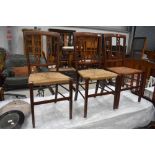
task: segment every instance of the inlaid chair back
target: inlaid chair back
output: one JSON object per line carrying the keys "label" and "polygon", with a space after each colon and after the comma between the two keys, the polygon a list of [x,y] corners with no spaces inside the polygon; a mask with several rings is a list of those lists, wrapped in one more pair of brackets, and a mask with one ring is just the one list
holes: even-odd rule
{"label": "inlaid chair back", "polygon": [[24,45],[25,53],[27,57],[28,66],[29,74],[31,73],[32,69],[31,67],[35,66],[35,67],[43,69],[47,68],[50,66],[58,71],[59,65],[58,60],[59,62],[59,55],[60,37],[59,33],[54,32],[50,32],[40,31],[35,30],[33,31],[26,31],[22,34],[24,34]]}
{"label": "inlaid chair back", "polygon": [[103,42],[102,46],[104,54],[104,62],[105,67],[122,66],[124,64],[124,60],[126,51],[126,37],[125,35],[115,34],[104,34],[103,37]]}
{"label": "inlaid chair back", "polygon": [[74,35],[74,53],[75,65],[77,70],[81,69],[90,68],[101,68],[101,60],[102,62],[101,56],[103,56],[102,52],[101,47],[102,40],[101,35],[93,33],[79,32],[75,32]]}
{"label": "inlaid chair back", "polygon": [[[24,38],[25,52],[27,56],[28,67],[30,75],[28,79],[28,81],[30,92],[31,114],[32,112],[32,123],[33,127],[35,127],[35,123],[34,106],[36,105],[54,102],[55,103],[59,101],[68,100],[69,102],[69,118],[72,119],[72,89],[73,87],[71,78],[59,72],[58,73],[59,65],[59,56],[60,38],[60,34],[56,32],[52,32],[38,31],[34,30],[36,31],[25,31],[24,34]],[[35,101],[34,98],[34,87],[37,86],[44,88],[48,88],[53,95],[55,95],[55,98],[41,101]],[[31,74],[32,68],[30,67],[34,66],[40,69],[41,69],[41,73],[35,73],[35,72]],[[69,95],[67,96],[59,92],[59,88],[61,85],[61,88],[67,91],[68,91]],[[43,71],[42,71],[44,68],[49,69],[49,67],[52,67],[49,71],[47,69],[47,72]],[[66,85],[67,84],[69,85],[69,89],[65,88],[66,87],[62,85]],[[42,61],[42,57],[45,57],[44,61]],[[55,87],[55,91],[51,88]],[[45,52],[43,49],[46,47],[46,48]],[[34,59],[32,61],[32,54]],[[54,72],[51,72],[53,70],[50,70],[53,69]],[[43,89],[43,93],[44,95],[44,91]]]}

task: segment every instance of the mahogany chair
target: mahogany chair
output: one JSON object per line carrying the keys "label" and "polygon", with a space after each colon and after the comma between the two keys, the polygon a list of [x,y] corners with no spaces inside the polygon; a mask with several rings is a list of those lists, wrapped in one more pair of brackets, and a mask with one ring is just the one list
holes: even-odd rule
{"label": "mahogany chair", "polygon": [[143,95],[145,87],[146,79],[146,74],[141,70],[125,67],[124,58],[125,60],[126,46],[126,37],[125,35],[115,34],[104,34],[103,36],[103,40],[104,46],[103,44],[104,60],[104,65],[106,69],[120,75],[121,79],[121,84],[118,89],[121,91],[126,90],[134,90],[138,95],[139,96],[138,100],[140,103],[141,98]]}
{"label": "mahogany chair", "polygon": [[105,62],[104,66],[107,67],[107,66],[109,67],[118,66],[122,66],[124,65],[124,61],[126,49],[126,37],[125,35],[109,34],[104,34],[103,37],[103,42],[102,46],[104,54],[104,64]]}
{"label": "mahogany chair", "polygon": [[[25,51],[27,58],[28,67],[29,73],[29,77],[28,82],[30,90],[30,100],[31,104],[32,122],[34,128],[35,126],[34,106],[36,105],[54,102],[66,100],[70,101],[69,102],[69,118],[72,119],[72,79],[67,76],[64,75],[59,72],[59,62],[58,64],[59,58],[59,49],[60,37],[59,33],[53,32],[38,31],[34,30],[36,31],[25,31],[24,34],[24,39]],[[33,91],[35,86],[48,86],[51,85],[55,85],[55,95],[54,99],[48,100],[38,101],[34,101],[34,95]],[[61,93],[58,90],[58,86],[59,86],[63,88],[69,92],[69,96],[65,96]],[[41,57],[45,57],[47,61],[41,62],[41,61]],[[69,84],[69,89],[68,89],[62,85],[65,84]],[[55,71],[48,71],[48,68],[52,68],[51,67],[55,69]],[[33,72],[32,69],[34,66],[37,70],[37,72]],[[45,51],[43,56],[43,47],[46,47],[46,53]],[[29,59],[32,55],[34,56],[34,60]],[[50,58],[54,55],[54,60]],[[43,35],[45,38],[44,42],[43,40]],[[27,47],[26,44],[30,44]],[[46,70],[47,72],[44,71]]]}
{"label": "mahogany chair", "polygon": [[[84,117],[87,117],[87,113],[88,99],[90,97],[94,97],[109,94],[114,94],[114,109],[118,106],[119,102],[118,98],[119,92],[116,92],[118,86],[120,82],[120,78],[115,73],[102,69],[102,60],[103,54],[101,48],[102,42],[102,38],[100,34],[81,32],[75,32],[74,35],[74,55],[76,70],[77,75],[76,86],[75,98],[73,99],[77,100],[79,92],[84,99]],[[96,84],[96,88],[94,93],[90,94],[88,93],[89,87],[90,84],[94,83],[98,83],[99,80],[105,81],[105,87],[104,91],[100,92],[98,92],[98,88],[99,86],[100,85]],[[111,89],[106,82],[107,79],[112,79],[112,78],[116,79],[117,83],[116,86],[116,90]],[[79,88],[80,86],[84,91],[84,96],[82,93]]]}

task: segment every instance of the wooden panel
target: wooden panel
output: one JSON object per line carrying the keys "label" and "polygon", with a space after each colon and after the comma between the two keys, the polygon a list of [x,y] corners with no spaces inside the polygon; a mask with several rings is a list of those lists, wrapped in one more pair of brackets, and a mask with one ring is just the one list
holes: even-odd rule
{"label": "wooden panel", "polygon": [[126,37],[125,35],[115,34],[104,34],[103,37],[103,45],[102,45],[104,53],[104,63],[105,67],[106,67],[123,66],[124,62],[124,59],[126,51]]}
{"label": "wooden panel", "polygon": [[[73,61],[73,53],[74,49],[70,49],[70,47],[73,47],[73,33],[75,32],[74,30],[70,30],[56,29],[49,29],[50,32],[58,32],[60,35],[60,44],[59,59],[59,66],[62,67],[72,67]],[[67,48],[64,48],[65,47]]]}
{"label": "wooden panel", "polygon": [[[50,66],[56,66],[54,67],[58,70],[59,51],[60,43],[60,37],[59,33],[54,32],[50,32],[33,30],[25,30],[24,32],[23,30],[24,40],[24,45],[25,53],[27,57],[27,62],[28,66],[29,74],[31,73],[31,68],[32,66],[36,66],[38,68],[42,66],[46,67],[46,69]],[[43,43],[45,47],[46,45],[46,49],[47,50],[43,51]],[[43,37],[45,37],[45,42],[43,41]],[[32,57],[32,61],[31,59]]]}
{"label": "wooden panel", "polygon": [[102,57],[103,56],[101,48],[101,36],[97,34],[93,33],[76,32],[75,34],[74,32],[74,56],[76,64],[76,68],[78,69],[83,68],[93,67],[100,68],[101,62],[103,60]]}
{"label": "wooden panel", "polygon": [[124,65],[127,67],[135,68],[136,69],[140,69],[146,72],[147,76],[148,79],[151,74],[152,76],[151,70],[155,69],[155,63],[147,61],[148,60],[138,59],[140,60],[132,59],[125,59]]}

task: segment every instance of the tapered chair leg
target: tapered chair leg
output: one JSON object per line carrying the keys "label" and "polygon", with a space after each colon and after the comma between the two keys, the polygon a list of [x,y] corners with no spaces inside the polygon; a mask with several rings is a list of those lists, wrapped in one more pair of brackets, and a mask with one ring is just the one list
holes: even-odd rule
{"label": "tapered chair leg", "polygon": [[139,91],[138,94],[139,92],[138,102],[140,102],[142,97],[144,94],[146,82],[146,73],[144,71],[141,75],[141,79]]}
{"label": "tapered chair leg", "polygon": [[114,100],[113,109],[118,109],[119,105],[120,96],[122,83],[123,77],[121,76],[117,76],[116,81],[116,83],[114,95]]}
{"label": "tapered chair leg", "polygon": [[[96,84],[95,95],[96,95],[98,91],[99,85],[99,80],[97,80]],[[95,97],[96,97],[97,96],[95,96]]]}
{"label": "tapered chair leg", "polygon": [[34,129],[35,127],[35,122],[34,109],[34,105],[31,105],[31,109],[32,119],[32,123]]}
{"label": "tapered chair leg", "polygon": [[84,118],[88,117],[87,116],[88,100],[88,96],[89,84],[89,79],[86,79],[85,82],[85,92],[84,105]]}
{"label": "tapered chair leg", "polygon": [[73,95],[73,87],[72,80],[70,80],[69,85],[69,93],[70,93],[69,97],[70,95],[69,99],[70,97],[69,102],[69,118],[72,119],[72,113],[73,105],[72,101]]}
{"label": "tapered chair leg", "polygon": [[30,99],[31,107],[32,121],[33,128],[35,128],[35,121],[34,108],[34,101],[33,88],[33,84],[31,83],[29,84],[30,92]]}
{"label": "tapered chair leg", "polygon": [[79,86],[79,74],[77,74],[76,86],[75,91],[74,101],[76,101],[78,96]]}
{"label": "tapered chair leg", "polygon": [[55,93],[52,87],[50,85],[48,88],[52,95],[56,94]]}
{"label": "tapered chair leg", "polygon": [[56,84],[55,89],[55,103],[57,102],[56,99],[57,101],[58,89],[58,84]]}

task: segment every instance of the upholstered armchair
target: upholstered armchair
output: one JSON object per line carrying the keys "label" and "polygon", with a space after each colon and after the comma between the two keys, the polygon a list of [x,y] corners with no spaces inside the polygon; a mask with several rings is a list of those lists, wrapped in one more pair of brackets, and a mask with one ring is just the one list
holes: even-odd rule
{"label": "upholstered armchair", "polygon": [[[10,90],[26,88],[28,87],[28,73],[27,60],[25,55],[18,54],[14,54],[12,55],[8,55],[8,56],[5,63],[5,68],[3,72],[3,74],[6,78],[5,79],[4,86],[5,90]],[[43,67],[38,68],[42,71],[47,71],[48,69],[44,67]],[[30,61],[34,61],[34,57],[31,56]],[[35,73],[36,68],[33,68],[33,69]],[[42,62],[46,60],[41,59]]]}
{"label": "upholstered armchair", "polygon": [[26,57],[23,55],[17,54],[13,54],[15,55],[8,55],[8,56],[5,63],[5,67],[3,73],[4,77],[5,75],[5,79],[4,86],[5,90],[11,90],[20,88],[24,88],[27,87],[28,79],[28,73]]}

